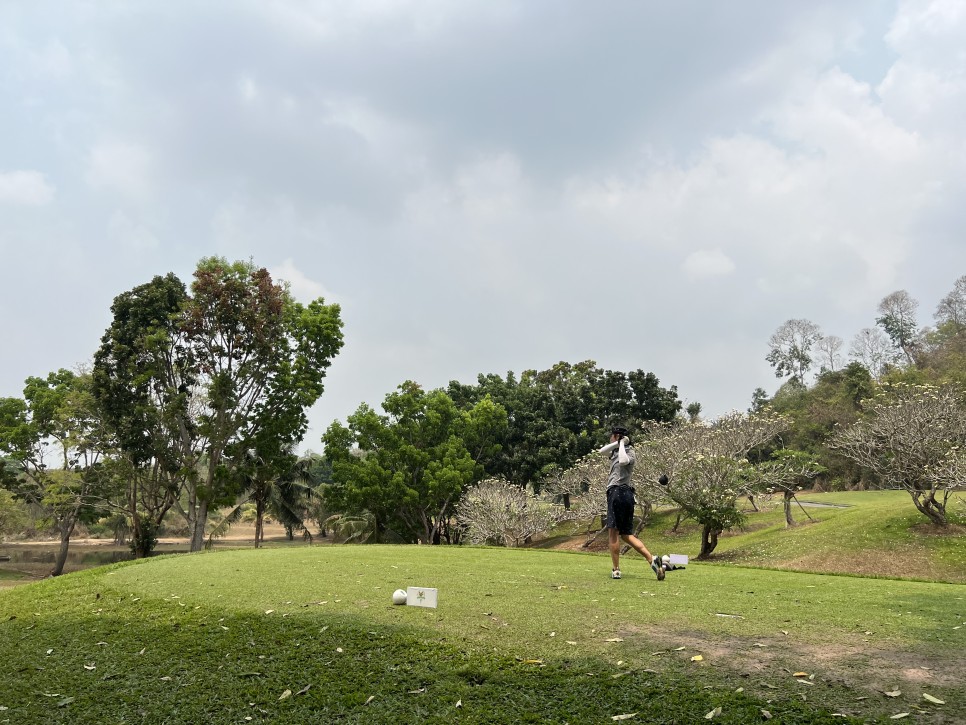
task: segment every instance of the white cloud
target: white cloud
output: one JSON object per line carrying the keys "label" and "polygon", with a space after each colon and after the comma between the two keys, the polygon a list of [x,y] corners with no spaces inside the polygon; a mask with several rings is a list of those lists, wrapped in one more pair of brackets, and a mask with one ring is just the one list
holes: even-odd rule
{"label": "white cloud", "polygon": [[683,265],[684,272],[691,281],[698,281],[708,278],[726,276],[734,272],[735,268],[734,262],[720,249],[700,250],[688,255]]}
{"label": "white cloud", "polygon": [[291,294],[300,302],[307,303],[324,296],[326,303],[339,302],[322,284],[308,277],[295,263],[293,259],[287,258],[280,265],[270,268],[269,272],[274,280],[288,282]]}
{"label": "white cloud", "polygon": [[37,171],[16,170],[18,171],[0,172],[0,203],[29,206],[40,206],[48,204],[53,198],[55,190],[47,181],[44,174]]}

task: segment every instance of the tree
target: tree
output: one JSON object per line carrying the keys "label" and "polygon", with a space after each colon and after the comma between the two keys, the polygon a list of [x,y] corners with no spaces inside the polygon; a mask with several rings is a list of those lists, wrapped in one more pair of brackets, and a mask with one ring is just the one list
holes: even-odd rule
{"label": "tree", "polygon": [[628,373],[600,369],[593,360],[573,364],[562,362],[545,371],[527,370],[517,379],[511,371],[504,379],[498,375],[479,375],[476,385],[466,385],[453,381],[446,391],[460,408],[468,408],[488,395],[507,412],[508,424],[495,454],[478,459],[489,477],[502,478],[518,485],[539,485],[545,475],[555,469],[567,469],[592,450],[602,431],[616,424],[633,429],[646,420],[671,421],[681,409],[676,387],[662,388],[656,375],[639,370]]}
{"label": "tree", "polygon": [[567,515],[562,508],[548,503],[518,486],[496,479],[487,479],[470,487],[461,498],[456,509],[456,517],[468,541],[475,544],[487,544],[511,547],[520,546],[535,535],[546,531]]}
{"label": "tree", "polygon": [[915,300],[904,290],[898,290],[886,296],[879,304],[878,309],[880,315],[875,322],[883,329],[897,349],[901,351],[910,366],[916,363],[915,357],[917,350],[917,323],[916,316],[919,302]]}
{"label": "tree", "polygon": [[[755,465],[748,460],[748,454],[753,449],[766,444],[787,428],[790,421],[783,417],[765,413],[754,415],[731,413],[708,424],[686,422],[676,426],[649,424],[637,445],[637,462],[635,474],[640,467],[645,489],[672,500],[689,516],[702,525],[702,541],[699,559],[708,558],[716,547],[719,535],[725,530],[742,524],[743,516],[737,506],[737,500],[753,491],[757,477]],[[656,481],[661,473],[668,476],[668,484],[662,485]]]}
{"label": "tree", "polygon": [[748,410],[749,413],[761,413],[769,403],[769,397],[766,391],[762,387],[757,387],[753,392],[751,406]]}
{"label": "tree", "polygon": [[806,374],[812,365],[811,349],[822,337],[820,328],[810,321],[803,319],[791,319],[783,323],[769,339],[770,351],[765,359],[775,368],[776,377],[790,376],[804,385]]}
{"label": "tree", "polygon": [[22,501],[17,500],[10,491],[0,487],[0,542],[5,536],[19,533],[28,525],[30,518],[28,510]]}
{"label": "tree", "polygon": [[[248,262],[233,262],[215,257],[200,260],[188,296],[172,274],[115,300],[115,319],[103,339],[94,367],[100,371],[100,399],[120,440],[120,448],[141,462],[156,457],[183,485],[186,507],[177,499],[175,505],[189,523],[192,551],[202,548],[209,508],[229,504],[238,496],[247,451],[258,448],[259,440],[272,439],[281,449],[300,440],[307,426],[305,411],[321,396],[327,368],[343,344],[339,305],[326,305],[321,297],[305,306],[293,300],[285,286],[274,283],[266,270]],[[120,427],[126,419],[139,428],[133,434],[121,436]]]}
{"label": "tree", "polygon": [[692,402],[686,407],[685,411],[690,422],[699,422],[702,408],[701,404],[697,402]]}
{"label": "tree", "polygon": [[308,477],[308,460],[299,458],[290,450],[264,458],[255,450],[251,450],[246,458],[246,465],[236,473],[242,479],[240,499],[209,535],[209,543],[227,532],[231,525],[239,520],[246,505],[253,504],[255,508],[255,528],[254,545],[259,549],[264,541],[264,523],[266,514],[270,514],[289,531],[302,530],[311,537],[305,523],[308,517],[310,504],[319,495]]}
{"label": "tree", "polygon": [[897,384],[888,387],[865,405],[868,417],[841,431],[833,440],[831,445],[879,476],[884,483],[906,490],[921,513],[938,526],[947,525],[946,504],[952,492],[966,487],[966,479],[962,475],[966,450],[966,408],[961,399],[962,391],[944,387]]}
{"label": "tree", "polygon": [[864,328],[853,338],[850,348],[850,358],[855,361],[861,363],[871,374],[874,379],[878,380],[894,359],[891,349],[889,339],[877,328]]}
{"label": "tree", "polygon": [[771,403],[771,410],[790,419],[789,429],[782,434],[780,447],[764,447],[753,452],[756,463],[766,461],[775,453],[781,453],[782,447],[800,451],[821,466],[820,475],[827,486],[834,488],[854,488],[865,484],[863,469],[838,451],[829,448],[828,441],[836,431],[855,422],[862,413],[861,402],[875,394],[876,386],[867,369],[857,362],[852,362],[840,370],[820,373],[812,388],[794,387],[786,383]]}
{"label": "tree", "polygon": [[757,486],[768,493],[781,492],[783,497],[783,508],[787,527],[795,526],[795,522],[792,514],[791,503],[803,484],[824,471],[823,467],[815,461],[806,452],[789,449],[780,449],[773,453],[770,460],[762,462],[754,468]]}
{"label": "tree", "polygon": [[937,307],[934,317],[938,327],[946,324],[952,326],[956,333],[966,330],[966,274],[956,280],[953,290],[942,299]]}
{"label": "tree", "polygon": [[0,451],[15,463],[18,475],[12,480],[6,476],[5,481],[17,498],[41,510],[45,518],[58,532],[60,545],[51,574],[56,577],[64,571],[71,537],[78,522],[95,518],[96,508],[109,493],[110,478],[104,476],[100,462],[104,446],[90,391],[90,376],[62,369],[48,375],[45,379],[34,377],[26,379],[23,398],[0,398]]}
{"label": "tree", "polygon": [[160,526],[165,515],[178,499],[187,474],[183,468],[185,439],[189,440],[188,451],[195,447],[196,432],[191,405],[197,381],[194,359],[180,324],[180,319],[188,299],[186,287],[174,274],[151,280],[115,297],[112,307],[113,322],[103,336],[94,358],[92,391],[98,407],[98,414],[113,437],[113,464],[127,483],[123,506],[131,522],[133,549],[136,557],[148,556],[156,541],[155,532]]}
{"label": "tree", "polygon": [[832,335],[830,336],[822,336],[816,342],[816,348],[819,354],[820,370],[832,372],[836,371],[841,365],[841,357],[839,353],[844,343],[840,337]]}
{"label": "tree", "polygon": [[330,425],[323,437],[327,457],[332,461],[333,484],[326,489],[326,503],[333,509],[356,516],[369,512],[375,519],[375,541],[382,541],[390,532],[405,540],[437,543],[446,536],[449,517],[464,488],[481,477],[483,471],[467,448],[468,443],[481,455],[491,454],[492,446],[487,442],[497,439],[506,423],[506,412],[487,397],[468,410],[460,410],[442,389],[426,392],[415,382],[407,381],[386,397],[382,406],[385,414],[381,415],[364,404],[343,424],[337,421]]}

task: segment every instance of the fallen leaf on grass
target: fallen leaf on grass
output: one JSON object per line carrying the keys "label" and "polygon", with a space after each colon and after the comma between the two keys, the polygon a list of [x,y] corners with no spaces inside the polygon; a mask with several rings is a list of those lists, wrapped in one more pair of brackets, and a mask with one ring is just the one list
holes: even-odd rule
{"label": "fallen leaf on grass", "polygon": [[944,701],[924,692],[923,694],[923,699],[935,704],[945,704]]}
{"label": "fallen leaf on grass", "polygon": [[302,695],[307,693],[311,687],[311,684],[309,684],[294,694],[297,696]]}
{"label": "fallen leaf on grass", "polygon": [[621,721],[636,717],[638,713],[634,712],[636,713],[631,713],[612,716],[611,719],[614,721]]}
{"label": "fallen leaf on grass", "polygon": [[721,714],[722,710],[720,706],[715,708],[704,716],[706,720],[710,720],[717,716]]}
{"label": "fallen leaf on grass", "polygon": [[268,609],[270,610],[265,610],[265,614],[267,615],[272,613],[276,611],[273,609]]}
{"label": "fallen leaf on grass", "polygon": [[289,689],[285,689],[278,699],[280,701],[285,699],[291,696],[293,692]]}
{"label": "fallen leaf on grass", "polygon": [[94,662],[87,664],[84,665],[84,669],[89,671],[96,670],[96,666]]}
{"label": "fallen leaf on grass", "polygon": [[455,705],[456,708],[461,708],[462,706],[462,702],[460,698]]}
{"label": "fallen leaf on grass", "polygon": [[57,703],[57,707],[64,707],[74,702],[75,698],[73,697],[69,697],[64,699]]}
{"label": "fallen leaf on grass", "polygon": [[426,691],[426,690],[425,686],[424,688],[420,688],[415,690],[408,691],[407,695],[408,694],[420,694]]}
{"label": "fallen leaf on grass", "polygon": [[908,712],[902,712],[904,713],[899,713],[894,715],[890,717],[890,719],[895,720],[902,719],[909,716],[911,714]]}
{"label": "fallen leaf on grass", "polygon": [[754,645],[753,646],[761,648],[767,647],[767,645],[762,643],[754,643]]}
{"label": "fallen leaf on grass", "polygon": [[610,639],[605,639],[605,642],[624,642],[623,638],[608,638]]}
{"label": "fallen leaf on grass", "polygon": [[768,720],[772,719],[772,715],[769,711],[765,709],[761,709],[760,711],[763,718],[763,719]]}
{"label": "fallen leaf on grass", "polygon": [[897,697],[901,695],[902,694],[900,690],[895,690],[893,691],[887,691],[883,693],[885,695],[889,697]]}
{"label": "fallen leaf on grass", "polygon": [[371,703],[375,698],[374,694],[373,696],[369,696],[369,697],[364,704],[365,705],[367,705]]}
{"label": "fallen leaf on grass", "polygon": [[792,675],[794,677],[808,677],[808,673],[804,672],[797,672]]}
{"label": "fallen leaf on grass", "polygon": [[543,661],[539,659],[526,659],[521,661],[524,664],[543,664]]}
{"label": "fallen leaf on grass", "polygon": [[674,651],[682,651],[686,649],[686,647],[685,646],[676,647]]}
{"label": "fallen leaf on grass", "polygon": [[577,645],[577,642],[575,641],[568,641],[570,640],[566,641],[566,644],[571,645]]}
{"label": "fallen leaf on grass", "polygon": [[703,656],[701,655],[695,655],[690,658],[690,661],[694,662],[698,662],[703,661]]}

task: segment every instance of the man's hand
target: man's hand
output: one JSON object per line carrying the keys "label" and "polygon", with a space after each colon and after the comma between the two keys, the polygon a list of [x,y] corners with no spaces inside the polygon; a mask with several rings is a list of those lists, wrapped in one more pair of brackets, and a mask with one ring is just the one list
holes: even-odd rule
{"label": "man's hand", "polygon": [[626,446],[630,444],[630,440],[629,437],[625,436],[619,441],[624,445]]}

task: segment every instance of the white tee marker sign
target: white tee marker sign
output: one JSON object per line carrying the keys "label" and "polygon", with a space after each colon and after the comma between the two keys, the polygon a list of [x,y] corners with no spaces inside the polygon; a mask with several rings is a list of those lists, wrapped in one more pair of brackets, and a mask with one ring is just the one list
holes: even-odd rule
{"label": "white tee marker sign", "polygon": [[437,604],[438,590],[435,588],[419,587],[408,587],[406,605],[413,606],[433,608],[437,608]]}

